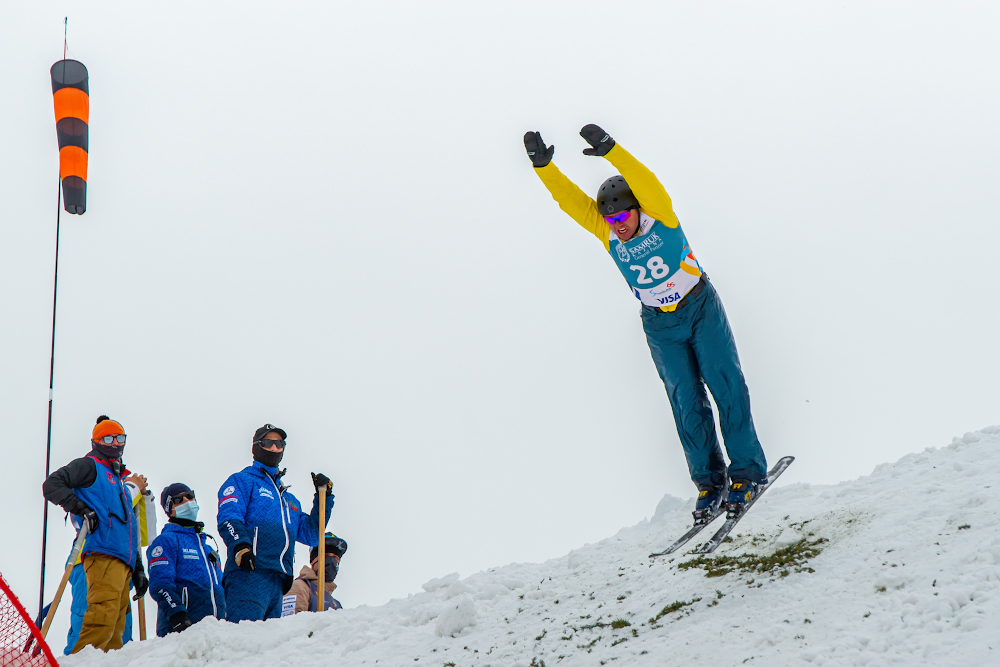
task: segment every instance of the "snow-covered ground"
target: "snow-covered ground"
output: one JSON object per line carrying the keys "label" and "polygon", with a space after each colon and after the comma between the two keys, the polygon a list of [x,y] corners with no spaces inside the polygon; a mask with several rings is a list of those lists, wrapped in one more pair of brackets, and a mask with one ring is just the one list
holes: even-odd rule
{"label": "snow-covered ground", "polygon": [[460,579],[457,573],[426,583],[422,592],[381,605],[235,626],[209,619],[179,635],[133,644],[106,656],[90,649],[62,661],[68,667],[232,666],[411,665],[632,665],[986,665],[1000,658],[1000,426],[959,437],[945,448],[907,455],[894,464],[882,464],[869,476],[831,486],[791,485],[770,490],[741,523],[735,540],[721,546],[716,556],[769,555],[795,545],[813,544],[821,553],[797,565],[782,565],[767,573],[736,570],[711,578],[700,568],[678,568],[692,556],[649,562],[648,552],[665,546],[688,527],[692,502],[665,496],[652,519],[542,564],[512,564]]}

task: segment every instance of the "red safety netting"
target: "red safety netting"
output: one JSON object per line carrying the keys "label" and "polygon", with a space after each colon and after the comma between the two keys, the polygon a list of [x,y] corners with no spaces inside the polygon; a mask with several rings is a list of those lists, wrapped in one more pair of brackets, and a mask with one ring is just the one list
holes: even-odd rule
{"label": "red safety netting", "polygon": [[0,667],[59,667],[40,632],[6,582],[0,574]]}

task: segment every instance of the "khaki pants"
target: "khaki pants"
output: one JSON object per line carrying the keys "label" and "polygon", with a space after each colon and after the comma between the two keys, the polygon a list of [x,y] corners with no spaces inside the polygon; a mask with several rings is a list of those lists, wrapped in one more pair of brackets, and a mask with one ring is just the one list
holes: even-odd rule
{"label": "khaki pants", "polygon": [[90,645],[104,651],[120,649],[126,618],[126,614],[130,607],[129,584],[132,572],[131,566],[112,556],[94,553],[85,555],[83,562],[87,583],[87,609],[84,615],[79,639],[71,653],[77,653],[85,646]]}

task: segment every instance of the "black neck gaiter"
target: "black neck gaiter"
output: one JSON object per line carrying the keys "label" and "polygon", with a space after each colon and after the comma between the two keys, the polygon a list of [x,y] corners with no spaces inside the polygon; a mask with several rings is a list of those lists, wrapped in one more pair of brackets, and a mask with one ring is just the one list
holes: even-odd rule
{"label": "black neck gaiter", "polygon": [[267,466],[277,468],[282,459],[284,451],[271,452],[265,449],[258,443],[253,443],[252,452],[254,460],[258,461]]}
{"label": "black neck gaiter", "polygon": [[201,532],[205,525],[203,522],[190,520],[176,517],[170,517],[168,522],[185,527],[194,528],[197,532]]}
{"label": "black neck gaiter", "polygon": [[120,459],[123,455],[124,445],[106,445],[102,443],[93,443],[93,448],[98,451],[110,460]]}

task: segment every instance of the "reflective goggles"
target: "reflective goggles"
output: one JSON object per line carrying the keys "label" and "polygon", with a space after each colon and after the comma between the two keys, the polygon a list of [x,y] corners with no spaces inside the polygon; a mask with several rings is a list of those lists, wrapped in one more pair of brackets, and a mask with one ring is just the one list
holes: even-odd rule
{"label": "reflective goggles", "polygon": [[182,503],[186,500],[195,500],[195,493],[192,491],[186,491],[176,495],[170,497],[171,507],[173,507]]}
{"label": "reflective goggles", "polygon": [[276,440],[272,439],[262,439],[255,442],[255,444],[258,444],[265,448],[269,447],[271,445],[276,445],[278,450],[282,450],[285,448],[286,442],[284,439],[280,439]]}
{"label": "reflective goggles", "polygon": [[630,217],[631,211],[633,209],[628,209],[611,216],[604,216],[604,220],[611,226],[623,223]]}
{"label": "reflective goggles", "polygon": [[126,434],[121,434],[119,435],[107,435],[93,441],[96,442],[102,442],[107,445],[111,445],[116,442],[120,444],[124,445],[126,441]]}

